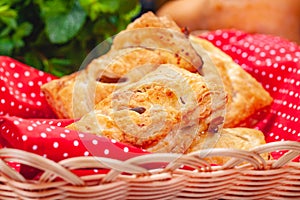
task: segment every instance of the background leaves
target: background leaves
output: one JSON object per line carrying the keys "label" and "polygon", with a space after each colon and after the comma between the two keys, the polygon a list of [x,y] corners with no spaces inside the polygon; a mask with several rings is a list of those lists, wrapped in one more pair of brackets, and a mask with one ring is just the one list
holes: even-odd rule
{"label": "background leaves", "polygon": [[140,4],[138,0],[67,0],[0,0],[0,55],[8,55],[38,69],[60,76],[71,73],[77,70],[87,54],[102,41],[124,29],[134,16],[135,17],[140,11]]}

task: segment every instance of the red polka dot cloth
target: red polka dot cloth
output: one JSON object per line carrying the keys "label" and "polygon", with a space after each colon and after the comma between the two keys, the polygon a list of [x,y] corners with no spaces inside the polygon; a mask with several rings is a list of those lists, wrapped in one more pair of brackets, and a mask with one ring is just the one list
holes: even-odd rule
{"label": "red polka dot cloth", "polygon": [[[5,56],[0,56],[0,148],[7,147],[21,149],[30,152],[32,152],[56,161],[77,156],[90,156],[88,155],[107,157],[123,160],[139,155],[147,153],[141,149],[122,144],[112,140],[86,133],[80,133],[63,128],[74,120],[67,120],[57,119],[47,103],[43,94],[40,90],[41,85],[56,78],[49,74],[45,73]],[[249,73],[258,80],[271,95],[274,99],[270,113],[255,126],[264,132],[266,137],[267,142],[286,140],[299,141],[300,135],[299,116],[300,118],[300,61],[300,47],[295,44],[278,37],[256,34],[248,34],[240,31],[228,30],[209,32],[199,36],[207,39],[228,54]],[[274,152],[272,157],[279,158],[282,152]],[[30,169],[25,167],[25,173],[29,173]]]}

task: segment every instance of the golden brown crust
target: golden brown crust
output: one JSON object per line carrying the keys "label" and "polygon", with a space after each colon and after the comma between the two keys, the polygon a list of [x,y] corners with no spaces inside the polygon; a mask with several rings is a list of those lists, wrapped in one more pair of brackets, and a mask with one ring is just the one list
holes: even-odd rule
{"label": "golden brown crust", "polygon": [[[92,61],[87,68],[78,73],[73,74],[43,85],[42,90],[48,98],[47,99],[50,105],[59,118],[78,118],[93,108],[92,104],[97,103],[113,91],[115,87],[119,87],[120,84],[114,82],[104,83],[100,81],[96,81],[104,76],[109,77],[110,80],[117,80],[126,75],[135,68],[136,68],[145,64],[158,64],[156,65],[167,63],[175,64],[179,67],[188,69],[188,70],[196,72],[198,70],[187,60],[182,58],[177,52],[167,51],[161,49],[151,50],[143,48],[130,48],[128,49],[113,49],[106,54]],[[164,17],[160,18],[149,12],[130,24],[126,30],[131,30],[148,27],[172,29],[175,33],[167,36],[166,40],[170,37],[174,37],[181,38],[180,43],[174,46],[178,52],[180,50],[180,46],[185,44],[185,50],[191,51],[191,48],[183,33],[181,33],[179,27],[172,21]],[[92,99],[84,104],[85,99],[76,100],[81,96],[86,96]],[[124,37],[118,37],[114,38],[130,42],[130,37],[128,38],[126,34]],[[194,59],[199,64],[199,59],[194,56],[186,56],[190,59]],[[86,83],[82,84],[77,82],[82,82],[82,79],[85,79]],[[76,88],[77,94],[74,94],[74,84]],[[88,84],[91,88],[86,88]],[[90,103],[92,105],[85,106]]]}
{"label": "golden brown crust", "polygon": [[[206,131],[208,127],[206,120],[211,114],[210,103],[210,93],[202,76],[193,73],[170,64],[161,65],[154,71],[149,73],[142,79],[136,82],[123,87],[113,93],[95,106],[95,111],[90,112],[77,122],[67,127],[81,131],[88,131],[100,135],[104,135],[108,137],[146,149],[153,152],[177,152],[184,153],[189,147],[194,137],[199,132]],[[99,121],[100,130],[94,123],[90,123],[92,116]],[[112,130],[111,127],[105,128],[109,122],[110,126],[114,127],[115,132],[111,132],[110,136],[108,132],[103,133],[103,130]],[[187,130],[187,127],[195,127],[194,132],[189,132],[185,133],[181,130]]]}
{"label": "golden brown crust", "polygon": [[[264,135],[261,131],[255,129],[245,128],[225,128],[221,130],[220,135],[212,136],[207,134],[203,134],[199,137],[197,137],[193,144],[192,148],[190,148],[188,152],[194,152],[202,149],[211,148],[221,148],[232,149],[249,150],[253,148],[266,143]],[[222,165],[230,159],[229,157],[212,157],[206,159],[211,163],[218,164]],[[262,154],[263,158],[267,160],[268,158],[268,154]],[[207,142],[211,139],[210,143]],[[212,137],[216,137],[212,139]]]}
{"label": "golden brown crust", "polygon": [[203,39],[193,37],[194,42],[195,41],[205,49],[213,62],[218,69],[223,80],[225,90],[228,95],[228,101],[226,110],[226,114],[224,127],[235,127],[240,125],[244,121],[258,111],[268,106],[272,103],[272,98],[268,92],[263,88],[261,84],[248,73],[242,69],[243,68],[233,61],[231,57],[223,52],[218,48],[208,41]]}
{"label": "golden brown crust", "polygon": [[170,29],[176,31],[181,31],[181,30],[174,21],[169,18],[164,16],[162,17],[158,17],[151,12],[146,12],[148,13],[143,14],[140,18],[136,19],[133,23],[129,24],[126,30],[132,30],[140,28],[145,28],[149,27],[158,28],[165,28]]}

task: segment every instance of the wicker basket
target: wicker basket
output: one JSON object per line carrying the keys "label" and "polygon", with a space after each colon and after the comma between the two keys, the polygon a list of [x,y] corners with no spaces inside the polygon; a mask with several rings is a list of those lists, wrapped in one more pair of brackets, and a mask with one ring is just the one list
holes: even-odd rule
{"label": "wicker basket", "polygon": [[[93,157],[78,157],[66,159],[57,163],[38,155],[15,149],[4,148],[0,150],[0,199],[94,199],[135,199],[139,200],[148,199],[300,199],[300,163],[291,161],[300,154],[300,142],[283,141],[265,144],[250,151],[245,151],[229,149],[217,149],[203,150],[186,155],[170,154],[149,154],[135,157],[126,161],[121,161],[107,158]],[[6,164],[10,162],[15,162],[33,167],[43,171],[38,179],[27,180],[19,173]],[[93,169],[109,169],[108,173],[79,176],[75,175],[71,170],[88,168]],[[222,166],[212,166],[204,159],[213,156],[223,156],[232,158]],[[282,150],[288,150],[279,160],[264,160],[259,154]],[[148,169],[149,165],[160,166],[155,169]]]}

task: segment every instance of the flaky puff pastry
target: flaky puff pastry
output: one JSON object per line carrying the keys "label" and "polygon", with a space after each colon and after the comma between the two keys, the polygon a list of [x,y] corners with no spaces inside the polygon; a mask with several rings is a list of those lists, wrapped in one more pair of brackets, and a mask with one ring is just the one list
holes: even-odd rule
{"label": "flaky puff pastry", "polygon": [[134,81],[140,76],[131,75],[132,80],[128,77],[120,76],[109,69],[117,69],[119,74],[128,76],[128,72],[134,68],[133,66],[139,66],[145,64],[159,64],[164,62],[155,52],[149,50],[138,48],[133,49],[127,49],[116,52],[112,52],[92,61],[86,69],[74,73],[70,75],[67,75],[59,79],[54,80],[42,85],[41,89],[44,93],[49,104],[59,118],[79,118],[94,108],[94,105],[112,93],[117,87],[121,87],[127,83]]}
{"label": "flaky puff pastry", "polygon": [[[194,142],[191,146],[187,153],[195,152],[202,149],[215,148],[221,148],[230,149],[243,150],[248,151],[258,146],[265,144],[265,139],[264,134],[260,131],[255,129],[238,127],[236,128],[225,128],[220,131],[219,134],[214,135],[206,133],[202,134],[195,138]],[[221,165],[227,162],[231,157],[215,156],[213,157],[207,157],[206,160],[210,163],[219,164]],[[269,160],[269,155],[270,154],[266,153],[261,155],[265,160]]]}
{"label": "flaky puff pastry", "polygon": [[199,132],[203,132],[207,130],[209,125],[207,121],[211,114],[211,99],[210,92],[206,84],[204,79],[201,75],[192,73],[188,71],[169,64],[159,65],[157,69],[149,73],[142,79],[136,82],[123,87],[115,91],[108,97],[104,99],[96,105],[95,110],[85,115],[78,121],[68,126],[67,128],[84,132],[88,132],[114,139],[118,141],[126,143],[154,152],[176,152],[183,153],[189,148],[195,137]]}
{"label": "flaky puff pastry", "polygon": [[[78,121],[69,125],[66,128],[83,132],[87,132],[103,136],[144,149],[150,152],[159,152],[188,153],[195,152],[202,149],[217,148],[248,150],[260,145],[265,144],[264,134],[258,130],[246,128],[231,128],[219,129],[216,133],[211,133],[209,128],[211,121],[206,120],[212,116],[211,99],[211,92],[202,76],[177,67],[169,64],[161,65],[138,81],[123,87],[115,91],[96,105],[94,110],[85,115]],[[231,158],[226,157],[217,156],[206,158],[208,162],[216,164],[223,164]],[[266,160],[268,155],[262,155]]]}
{"label": "flaky puff pastry", "polygon": [[269,93],[265,90],[259,82],[248,73],[240,66],[236,63],[235,63],[231,57],[222,51],[207,40],[192,36],[190,36],[191,40],[202,47],[215,65],[219,72],[223,82],[225,91],[226,91],[228,100],[226,107],[226,111],[224,127],[236,127],[241,125],[253,115],[267,107],[271,104],[273,100]]}
{"label": "flaky puff pastry", "polygon": [[[147,64],[163,64],[167,63],[174,64],[181,68],[184,68],[190,71],[197,72],[202,63],[201,58],[199,58],[188,41],[187,37],[174,22],[165,17],[159,18],[150,12],[145,14],[130,24],[127,29],[123,31],[115,37],[112,47],[108,53],[93,60],[85,69],[75,73],[50,82],[43,85],[41,88],[45,95],[50,106],[59,118],[79,118],[92,109],[94,105],[100,101],[118,87],[125,85],[130,82],[124,77],[135,68]],[[152,30],[142,30],[142,28],[149,28]]]}

